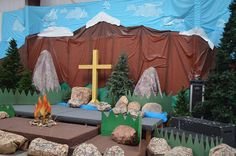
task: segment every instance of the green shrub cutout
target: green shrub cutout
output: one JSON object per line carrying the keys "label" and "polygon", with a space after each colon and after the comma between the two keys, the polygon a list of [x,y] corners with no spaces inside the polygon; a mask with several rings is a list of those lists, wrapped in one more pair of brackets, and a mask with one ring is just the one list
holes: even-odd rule
{"label": "green shrub cutout", "polygon": [[14,117],[15,116],[15,112],[13,106],[10,104],[0,104],[0,111],[2,111],[6,112],[9,116],[10,117]]}
{"label": "green shrub cutout", "polygon": [[192,114],[189,111],[189,101],[187,97],[186,99],[188,92],[187,94],[187,90],[185,89],[180,89],[182,90],[178,93],[177,98],[176,104],[174,108],[174,116],[188,116]]}
{"label": "green shrub cutout", "polygon": [[209,154],[210,149],[222,143],[222,139],[220,139],[217,137],[215,137],[215,142],[214,140],[211,136],[210,140],[207,136],[204,140],[203,135],[201,135],[200,139],[197,134],[195,137],[190,134],[191,135],[186,136],[184,132],[182,134],[180,138],[180,134],[177,132],[175,136],[172,130],[169,135],[167,131],[167,130],[160,129],[156,129],[155,133],[155,137],[162,138],[164,138],[172,148],[178,146],[182,146],[187,147],[192,149],[193,153],[194,156],[208,156]]}

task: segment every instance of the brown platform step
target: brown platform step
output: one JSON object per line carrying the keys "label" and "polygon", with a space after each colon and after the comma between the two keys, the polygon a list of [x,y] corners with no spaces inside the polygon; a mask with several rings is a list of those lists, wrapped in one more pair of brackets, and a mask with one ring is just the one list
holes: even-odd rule
{"label": "brown platform step", "polygon": [[38,137],[43,138],[47,140],[55,142],[69,145],[71,147],[84,142],[98,135],[98,128],[94,126],[90,126],[82,125],[57,122],[57,125],[52,127],[44,127],[30,126],[29,121],[33,119],[31,119],[17,117],[11,118],[0,120],[0,128],[1,130],[10,132],[21,135],[31,140]]}
{"label": "brown platform step", "polygon": [[[86,142],[86,143],[90,143],[96,146],[101,153],[104,154],[105,150],[110,147],[115,145],[119,146],[124,150],[125,154],[125,156],[145,156],[146,154],[147,142],[144,140],[141,141],[141,147],[139,151],[139,145],[135,146],[132,146],[119,144],[112,140],[110,136],[104,136],[98,135],[87,141]],[[73,148],[72,146],[72,151],[74,150],[76,146],[74,146]]]}

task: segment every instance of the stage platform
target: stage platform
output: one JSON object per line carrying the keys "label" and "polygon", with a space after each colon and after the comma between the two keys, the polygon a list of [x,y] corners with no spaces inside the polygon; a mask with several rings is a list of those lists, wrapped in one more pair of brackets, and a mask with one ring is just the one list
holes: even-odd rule
{"label": "stage platform", "polygon": [[[54,120],[58,121],[75,123],[92,125],[96,125],[96,126],[101,124],[101,112],[97,111],[80,109],[78,108],[73,108],[56,105],[52,105],[52,115]],[[16,116],[28,117],[33,118],[34,114],[33,115],[34,109],[34,105],[16,105],[12,106],[14,107],[16,114]],[[160,119],[148,118],[144,117],[146,118],[142,118],[142,126],[143,130],[151,131],[155,130],[156,127],[162,125],[162,120]]]}
{"label": "stage platform", "polygon": [[41,127],[33,126],[29,123],[31,119],[26,118],[14,117],[12,118],[11,118],[0,120],[0,129],[4,131],[10,132],[21,135],[25,137],[31,141],[32,140],[38,137],[55,142],[68,145],[71,147],[77,145],[86,141],[98,135],[99,131],[98,127],[75,124],[64,123],[62,122],[57,122],[57,125],[50,127]]}
{"label": "stage platform", "polygon": [[[100,152],[100,153],[104,154],[106,148],[110,148],[111,146],[115,146],[115,145],[119,146],[124,150],[125,154],[125,156],[145,156],[146,154],[147,142],[144,140],[142,140],[139,148],[139,145],[135,146],[131,146],[127,145],[119,144],[112,140],[110,136],[103,136],[99,135],[87,141],[86,142],[86,143],[90,143],[96,146]],[[74,147],[73,147],[71,148],[76,148]]]}

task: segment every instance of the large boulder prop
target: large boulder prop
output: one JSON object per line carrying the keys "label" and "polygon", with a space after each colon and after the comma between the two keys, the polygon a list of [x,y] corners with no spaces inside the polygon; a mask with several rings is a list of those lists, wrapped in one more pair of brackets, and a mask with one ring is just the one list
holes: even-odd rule
{"label": "large boulder prop", "polygon": [[23,136],[11,133],[2,131],[0,129],[0,154],[10,154],[15,153],[17,149],[24,150],[26,150],[28,146],[28,140],[24,137]]}
{"label": "large boulder prop", "polygon": [[113,130],[111,137],[114,141],[120,144],[129,145],[136,145],[137,143],[137,133],[135,129],[129,126],[123,125],[121,125],[117,127]]}
{"label": "large boulder prop", "polygon": [[158,138],[154,137],[154,139],[153,137],[147,147],[148,156],[164,156],[165,153],[171,150],[171,148],[168,144],[166,140],[162,138]]}
{"label": "large boulder prop", "polygon": [[142,112],[149,112],[162,113],[162,106],[160,104],[156,103],[146,103],[142,108]]}
{"label": "large boulder prop", "polygon": [[0,119],[10,118],[9,117],[9,115],[4,111],[0,111]]}
{"label": "large boulder prop", "polygon": [[236,149],[229,146],[230,145],[225,144],[221,144],[211,149],[209,153],[209,156],[236,156]]}
{"label": "large boulder prop", "polygon": [[47,50],[43,50],[40,54],[40,55],[35,66],[33,74],[33,82],[37,90],[38,90],[42,93],[45,93],[46,91],[53,90],[60,90],[60,86],[58,78],[56,71],[51,54]]}
{"label": "large boulder prop", "polygon": [[159,92],[162,97],[162,93],[161,91],[159,78],[155,68],[151,67],[147,69],[146,69],[143,73],[136,86],[135,87],[134,91],[134,95],[146,97],[150,97],[152,95],[157,95],[158,93]]}
{"label": "large boulder prop", "polygon": [[90,88],[82,87],[74,87],[72,88],[71,99],[67,102],[69,103],[71,107],[79,107],[84,104],[88,104],[91,99],[92,93],[91,89]]}
{"label": "large boulder prop", "polygon": [[32,140],[29,147],[28,151],[28,155],[33,156],[67,156],[68,154],[69,146],[65,144],[59,144],[54,142],[48,141],[44,139],[40,138],[35,138],[37,139]]}
{"label": "large boulder prop", "polygon": [[115,106],[112,110],[114,113],[115,114],[121,114],[119,113],[123,114],[126,114],[128,110],[127,107],[129,102],[128,101],[127,97],[125,96],[121,96],[119,100],[117,102]]}
{"label": "large boulder prop", "polygon": [[74,151],[73,152],[72,156],[102,156],[100,152],[98,151],[97,147],[96,147],[92,144],[90,144],[84,143],[76,147]]}
{"label": "large boulder prop", "polygon": [[191,148],[189,148],[181,146],[176,146],[178,147],[175,147],[169,151],[166,152],[164,156],[193,156],[193,153]]}
{"label": "large boulder prop", "polygon": [[117,146],[113,146],[111,147],[106,149],[103,156],[124,156],[125,155],[124,151],[121,147]]}

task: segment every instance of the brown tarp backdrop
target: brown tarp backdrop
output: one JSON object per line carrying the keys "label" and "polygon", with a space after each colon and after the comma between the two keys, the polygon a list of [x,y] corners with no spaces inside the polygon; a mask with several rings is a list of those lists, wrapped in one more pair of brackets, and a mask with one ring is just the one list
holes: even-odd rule
{"label": "brown tarp backdrop", "polygon": [[[83,64],[91,64],[92,60],[92,49],[99,49],[99,64],[110,64],[115,65],[121,53],[126,53],[128,57],[131,78],[132,78],[136,84],[144,70],[151,66],[155,67],[159,76],[162,91],[169,93],[175,93],[183,87],[189,87],[189,80],[191,80],[195,74],[199,74],[201,77],[205,78],[213,65],[215,56],[215,52],[211,50],[206,41],[204,41],[200,36],[187,36],[179,35],[178,32],[164,31],[160,31],[142,26],[132,27],[115,26],[104,22],[101,22],[87,29],[83,27],[74,32],[74,37],[57,37],[53,38],[39,37],[36,35],[31,35],[27,37],[24,45],[21,50],[21,55],[24,64],[33,70],[41,51],[46,49],[51,53],[60,82],[67,82],[71,87],[76,86],[83,86],[91,82],[91,70],[82,70],[78,69],[78,65]],[[99,85],[100,87],[104,86],[112,70],[99,70]]]}

